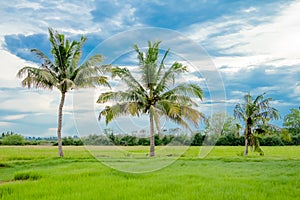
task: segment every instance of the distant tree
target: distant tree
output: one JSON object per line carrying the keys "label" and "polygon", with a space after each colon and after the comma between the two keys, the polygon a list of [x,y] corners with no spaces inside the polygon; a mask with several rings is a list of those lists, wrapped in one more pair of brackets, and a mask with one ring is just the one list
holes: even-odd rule
{"label": "distant tree", "polygon": [[208,121],[207,119],[205,123],[206,125],[205,132],[211,134],[215,134],[219,136],[222,135],[229,134],[233,134],[237,136],[239,136],[240,126],[241,126],[237,120],[235,118],[224,112],[216,112],[218,113],[213,113],[212,116],[208,117]]}
{"label": "distant tree", "polygon": [[197,105],[193,98],[194,97],[197,99],[202,100],[203,96],[203,92],[199,85],[186,83],[175,85],[176,81],[176,75],[187,72],[187,67],[177,62],[173,63],[170,67],[166,67],[164,62],[168,54],[168,50],[164,55],[160,63],[159,60],[159,41],[152,44],[149,40],[148,45],[148,50],[145,52],[141,52],[137,45],[133,45],[139,61],[139,71],[140,79],[136,79],[130,71],[129,69],[116,67],[112,69],[113,75],[118,76],[124,83],[127,87],[127,90],[123,91],[110,92],[102,93],[99,97],[97,103],[105,103],[113,101],[117,103],[107,107],[101,111],[99,116],[106,116],[106,123],[122,115],[126,115],[139,116],[143,114],[149,115],[150,127],[150,157],[155,155],[155,136],[154,124],[159,132],[160,131],[159,122],[159,116],[165,116],[174,122],[187,128],[190,128],[190,124],[197,126],[204,117],[202,113],[195,109]]}
{"label": "distant tree", "polygon": [[296,109],[294,108],[292,109],[291,109],[289,114],[288,114],[284,117],[284,121],[283,125],[289,130],[292,135],[295,135],[300,134],[300,109]]}
{"label": "distant tree", "polygon": [[205,138],[205,135],[203,135],[199,132],[198,132],[194,134],[192,138],[191,146],[200,146],[202,145]]}
{"label": "distant tree", "polygon": [[8,135],[3,138],[2,140],[2,144],[5,145],[24,145],[25,143],[25,138],[22,136],[18,134],[11,134],[13,135]]}
{"label": "distant tree", "polygon": [[265,124],[271,119],[278,119],[279,115],[278,111],[274,108],[270,106],[270,101],[273,99],[269,98],[264,98],[264,93],[260,95],[259,95],[255,98],[252,97],[250,93],[248,93],[248,94],[244,96],[244,102],[242,103],[237,104],[234,109],[234,116],[242,121],[245,125],[244,132],[245,146],[244,155],[248,155],[248,147],[249,145],[253,147],[254,145],[254,150],[258,150],[262,155],[263,153],[259,145],[258,139],[253,135],[253,133],[260,125]]}
{"label": "distant tree", "polygon": [[30,50],[37,55],[37,57],[44,60],[39,68],[27,66],[19,70],[17,75],[20,77],[27,76],[22,80],[22,85],[29,88],[31,87],[52,89],[56,88],[61,92],[61,97],[58,112],[58,126],[57,130],[58,144],[58,154],[62,157],[64,156],[62,148],[62,136],[61,132],[62,128],[62,121],[63,109],[66,93],[70,90],[78,88],[94,87],[94,85],[103,85],[108,86],[107,78],[104,76],[99,76],[99,73],[103,72],[103,67],[97,66],[102,60],[102,55],[95,55],[86,60],[83,64],[79,64],[82,54],[81,50],[86,40],[86,37],[81,37],[80,41],[72,41],[65,39],[65,35],[59,33],[51,28],[49,28],[49,39],[51,46],[51,52],[53,59],[48,58],[44,53],[37,49]]}

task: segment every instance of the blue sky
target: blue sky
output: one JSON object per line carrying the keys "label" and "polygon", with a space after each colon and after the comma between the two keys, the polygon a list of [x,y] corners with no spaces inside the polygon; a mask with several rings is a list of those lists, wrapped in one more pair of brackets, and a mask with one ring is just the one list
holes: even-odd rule
{"label": "blue sky", "polygon": [[[20,79],[16,78],[16,72],[25,65],[37,66],[39,61],[28,51],[32,48],[37,48],[48,54],[49,50],[47,28],[52,27],[74,39],[78,39],[82,35],[86,35],[88,40],[84,48],[83,58],[92,52],[101,52],[100,47],[104,47],[103,42],[112,40],[116,35],[125,36],[124,32],[134,33],[134,30],[149,27],[164,28],[165,32],[169,34],[173,31],[203,48],[214,66],[213,72],[203,70],[201,77],[195,69],[184,80],[199,81],[206,90],[207,96],[200,108],[204,113],[210,115],[211,106],[227,106],[226,110],[231,114],[234,105],[249,91],[255,95],[267,92],[267,96],[274,99],[272,105],[278,109],[283,117],[292,108],[299,108],[300,100],[300,1],[229,1],[207,0],[197,1],[192,0],[176,1],[96,1],[92,0],[74,1],[11,0],[0,2],[0,132],[7,131],[12,131],[26,135],[43,136],[49,136],[56,135],[56,116],[59,97],[59,91],[46,91],[39,89],[27,89],[21,87]],[[100,91],[89,90],[70,93],[66,101],[63,132],[64,135],[76,135],[76,124],[79,131],[92,132],[97,129],[97,111],[102,108],[94,104],[94,100]],[[219,75],[224,87],[222,98],[210,99],[210,87],[205,88],[205,84]],[[130,119],[130,123],[134,122],[137,129],[147,129],[142,119]],[[128,119],[121,119],[116,123],[120,127],[128,126]],[[131,33],[131,38],[136,37],[137,42],[142,42],[145,38]],[[186,47],[186,54],[190,55],[198,51]],[[109,46],[104,46],[108,49],[102,53],[109,59]],[[121,42],[117,48],[123,49]],[[276,124],[281,125],[282,121],[278,120]],[[176,42],[171,47],[177,48]],[[88,94],[90,98],[86,101]]]}

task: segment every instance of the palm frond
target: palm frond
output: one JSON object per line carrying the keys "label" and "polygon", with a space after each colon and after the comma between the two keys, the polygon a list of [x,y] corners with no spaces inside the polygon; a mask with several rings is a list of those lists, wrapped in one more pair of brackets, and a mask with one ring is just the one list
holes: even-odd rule
{"label": "palm frond", "polygon": [[57,80],[55,76],[54,76],[46,69],[32,67],[28,67],[28,66],[23,68],[18,71],[17,76],[20,78],[24,76],[27,76],[23,79],[22,84],[23,87],[29,87],[27,88],[34,87],[39,88],[39,87],[51,89],[57,85]]}
{"label": "palm frond", "polygon": [[237,104],[234,109],[234,116],[236,119],[240,119],[244,121],[246,120],[245,111],[241,105],[242,104]]}
{"label": "palm frond", "polygon": [[[103,60],[103,56],[101,54],[98,54],[94,55],[85,61],[84,62],[81,66],[84,67],[98,66]],[[103,69],[101,68],[103,67],[99,67],[99,70]]]}
{"label": "palm frond", "polygon": [[167,70],[159,81],[155,89],[154,93],[157,94],[158,94],[165,90],[169,84],[174,84],[175,82],[175,75],[180,73],[187,72],[187,67],[179,63],[176,62]]}
{"label": "palm frond", "polygon": [[121,78],[122,81],[124,81],[130,90],[137,90],[141,91],[141,92],[146,94],[146,90],[144,88],[133,76],[130,71],[126,68],[112,67],[114,68],[111,68],[112,77],[113,77],[117,76]]}
{"label": "palm frond", "polygon": [[185,96],[190,96],[199,98],[201,101],[203,98],[203,92],[201,88],[201,87],[196,84],[181,84],[172,89],[167,91],[161,95],[163,99],[164,98],[167,98],[173,95],[180,94],[184,95]]}
{"label": "palm frond", "polygon": [[147,99],[142,95],[141,95],[134,91],[121,91],[115,92],[109,91],[111,92],[106,92],[101,94],[98,98],[97,103],[105,103],[109,101],[114,101],[118,102],[127,101],[135,101],[139,103],[140,104],[144,105],[147,101]]}
{"label": "palm frond", "polygon": [[106,124],[107,124],[114,119],[120,116],[130,115],[135,116],[139,116],[139,111],[137,102],[126,102],[124,103],[118,103],[112,106],[106,106],[105,109],[100,112],[98,120],[100,121],[103,115],[104,116],[106,117]]}
{"label": "palm frond", "polygon": [[161,73],[164,68],[165,68],[164,62],[170,50],[169,48],[165,53],[160,63],[160,66],[157,72],[156,78],[157,76],[157,78],[161,77]]}
{"label": "palm frond", "polygon": [[[176,123],[178,123],[185,119],[183,122],[185,122],[187,121],[192,123],[197,127],[200,122],[205,118],[204,114],[194,109],[189,106],[182,105],[171,101],[165,100],[161,100],[159,101],[158,101],[155,107],[160,110],[162,115],[166,115],[167,116],[171,119],[175,120]],[[187,122],[183,124],[185,127],[189,127]]]}

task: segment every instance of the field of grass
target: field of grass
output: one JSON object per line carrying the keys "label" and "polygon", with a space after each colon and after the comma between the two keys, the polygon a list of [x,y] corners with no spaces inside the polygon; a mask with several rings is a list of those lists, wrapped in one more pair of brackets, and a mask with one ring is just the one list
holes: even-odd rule
{"label": "field of grass", "polygon": [[[66,157],[62,158],[57,157],[57,147],[30,146],[18,147],[1,147],[0,149],[0,199],[73,199],[194,199],[279,199],[300,199],[300,146],[272,147],[263,147],[266,155],[262,157],[252,153],[247,157],[239,156],[244,147],[214,147],[210,153],[204,158],[199,158],[202,150],[198,147],[192,147],[182,150],[183,147],[173,147],[168,149],[158,148],[156,159],[147,157],[148,147],[122,147],[118,149],[110,147],[94,147],[86,149],[82,147],[64,147]],[[139,173],[127,173],[126,170]],[[141,170],[152,171],[145,173]],[[151,165],[152,162],[159,165]],[[145,168],[145,164],[150,166]]]}

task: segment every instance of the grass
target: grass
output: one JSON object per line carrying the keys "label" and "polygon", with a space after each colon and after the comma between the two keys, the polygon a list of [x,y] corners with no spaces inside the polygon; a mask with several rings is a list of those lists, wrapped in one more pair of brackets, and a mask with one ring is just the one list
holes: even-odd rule
{"label": "grass", "polygon": [[[149,147],[124,147],[120,148],[106,147],[93,147],[86,149],[82,147],[65,147],[65,158],[57,158],[57,147],[45,147],[39,146],[31,147],[26,146],[22,147],[0,147],[0,199],[113,199],[273,199],[297,199],[300,195],[300,146],[276,147],[263,147],[266,156],[261,157],[252,152],[247,158],[238,155],[243,151],[243,147],[215,147],[204,159],[198,157],[202,150],[198,147],[193,147],[186,149],[179,147],[174,147],[167,149],[161,147],[157,148],[158,156],[154,159],[146,157]],[[160,166],[159,170],[146,173],[129,173],[120,171],[116,169],[134,169],[132,165],[140,164],[142,171]],[[142,168],[143,164],[150,165],[150,167]],[[93,153],[97,159],[92,156],[89,151]],[[162,167],[162,163],[168,165]],[[106,165],[116,167],[114,169]],[[151,163],[159,163],[157,165]],[[126,168],[122,168],[125,164]]]}

